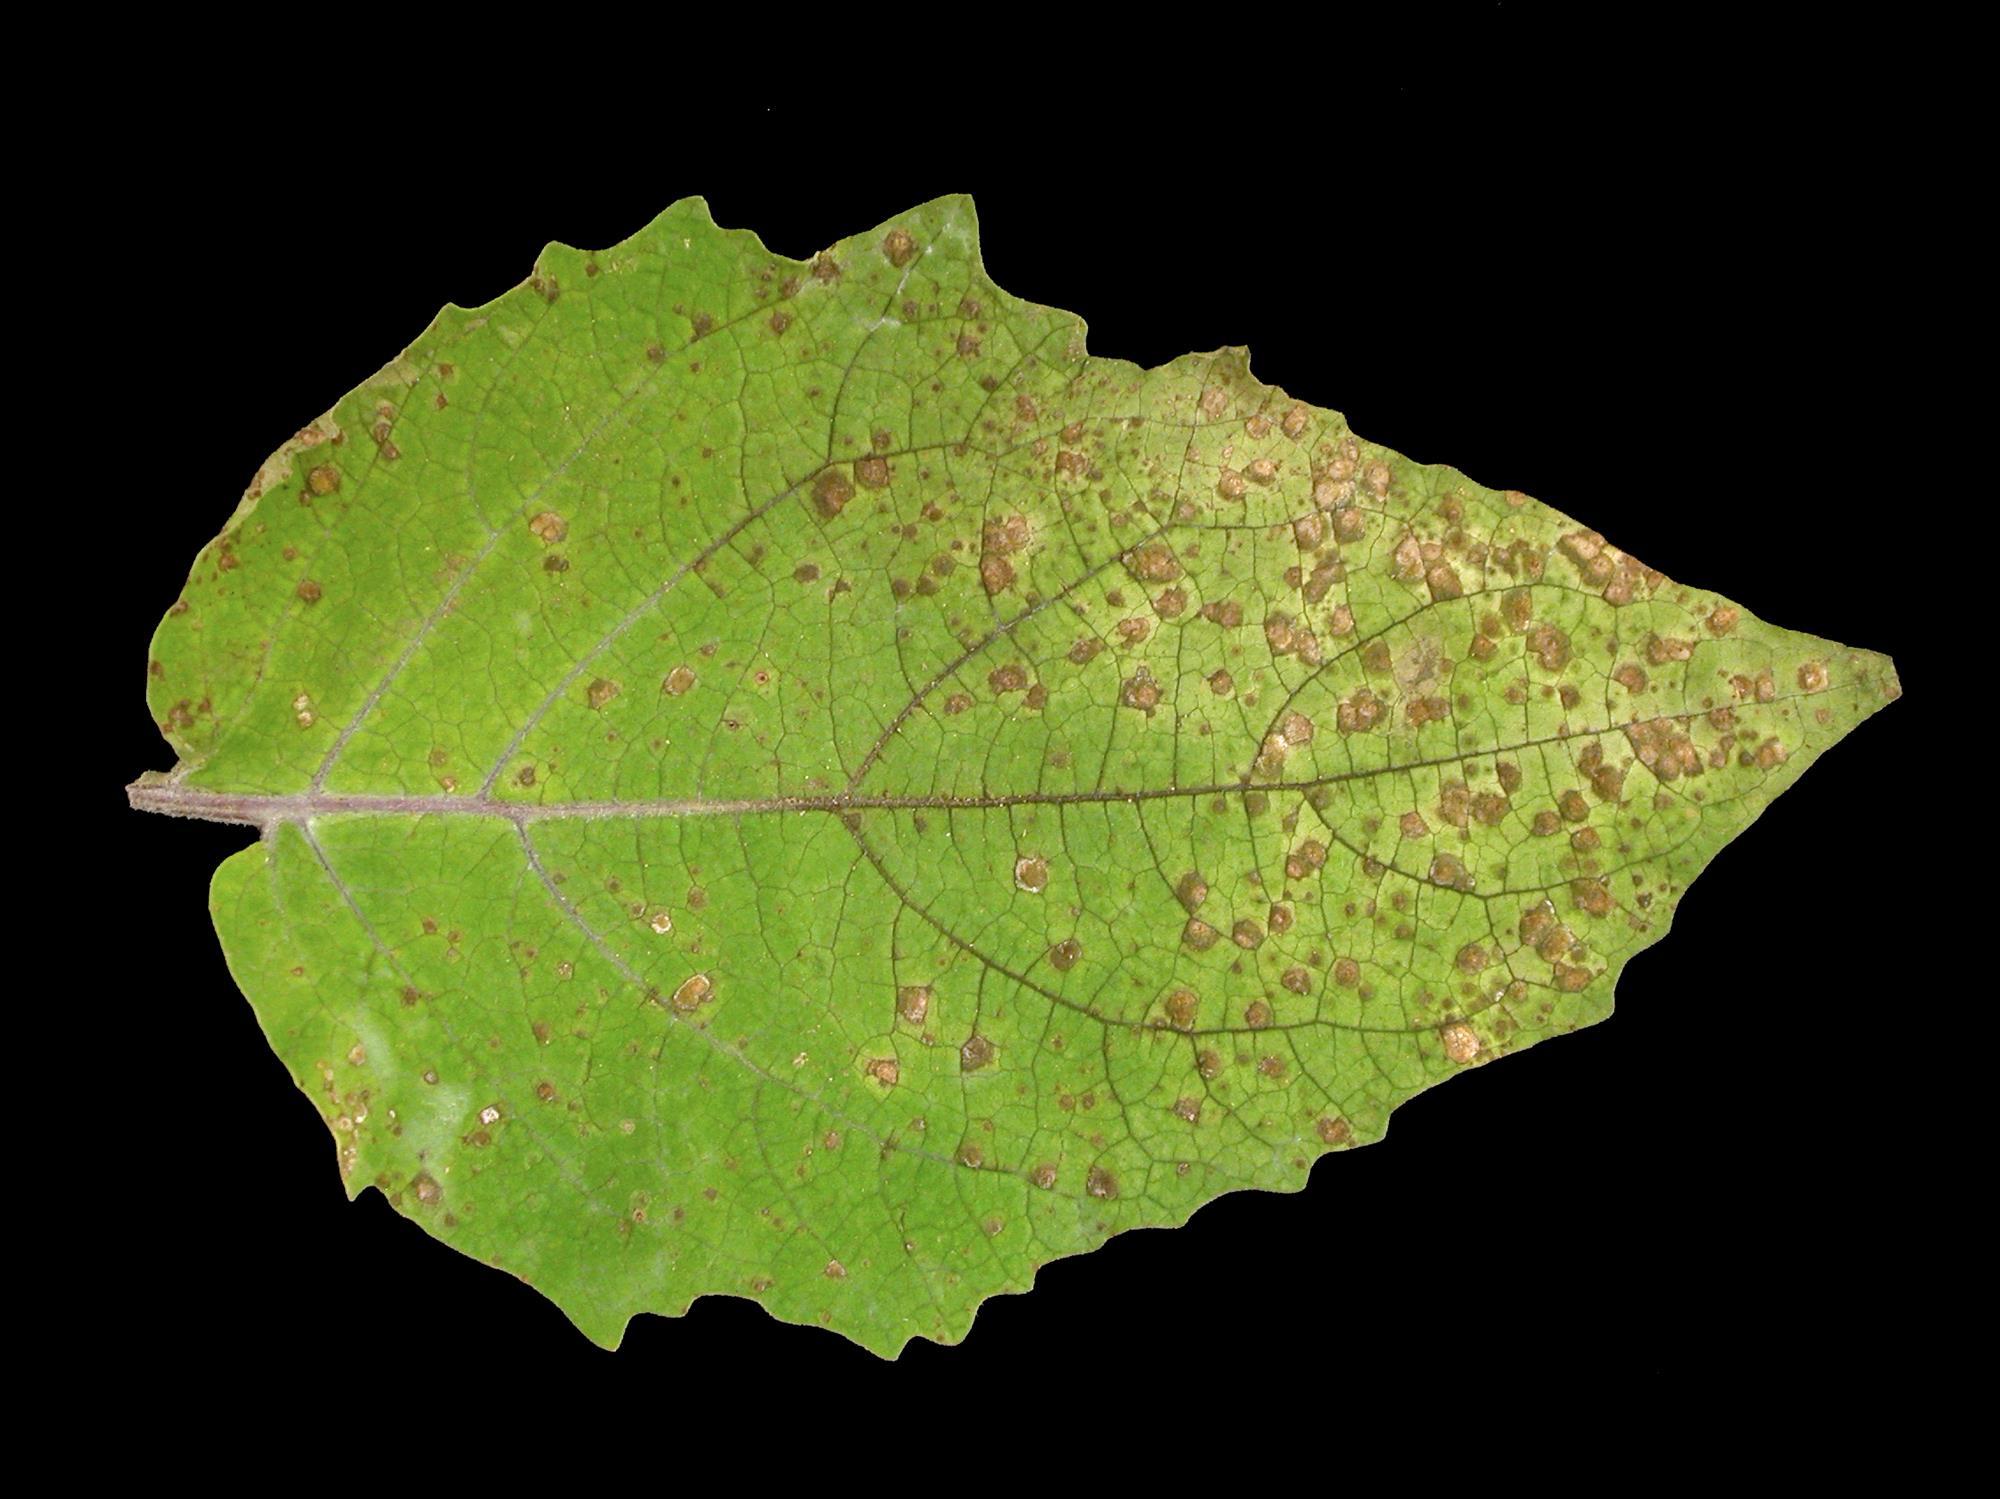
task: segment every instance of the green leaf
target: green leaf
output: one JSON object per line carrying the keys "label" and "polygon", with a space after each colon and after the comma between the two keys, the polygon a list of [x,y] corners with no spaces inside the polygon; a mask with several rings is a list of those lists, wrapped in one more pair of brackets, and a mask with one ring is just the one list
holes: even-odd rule
{"label": "green leaf", "polygon": [[1664,934],[1687,882],[1825,749],[1899,691],[1887,659],[1767,625],[1737,605],[1663,577],[1537,501],[1387,452],[1253,376],[1243,349],[1185,357],[1155,371],[1087,355],[1079,319],[1007,296],[980,269],[971,203],[944,198],[797,264],[682,201],[626,243],[593,254],[551,245],[526,284],[479,310],[448,308],[404,354],[271,457],[162,624],[151,650],[151,707],[182,763],[130,789],[136,807],[257,824],[264,836],[216,872],[211,906],[231,967],[279,1055],[328,1121],[349,1193],[373,1184],[433,1235],[542,1289],[595,1341],[615,1344],[631,1316],[726,1292],[891,1354],[912,1338],[960,1339],[984,1297],[1028,1288],[1038,1266],[1136,1226],[1175,1224],[1224,1191],[1299,1188],[1317,1156],[1379,1139],[1396,1104],[1461,1070],[1608,1016],[1622,964]]}

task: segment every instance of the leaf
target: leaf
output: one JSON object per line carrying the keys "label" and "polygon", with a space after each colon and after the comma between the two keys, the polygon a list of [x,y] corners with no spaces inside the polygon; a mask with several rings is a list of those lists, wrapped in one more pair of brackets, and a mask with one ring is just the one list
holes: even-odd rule
{"label": "leaf", "polygon": [[1622,964],[1664,934],[1687,882],[1827,747],[1900,690],[1887,659],[1767,625],[1736,605],[1669,580],[1536,501],[1386,452],[1252,376],[1242,349],[1146,369],[1087,355],[1078,319],[1004,294],[980,270],[971,203],[949,198],[796,264],[682,201],[625,244],[593,254],[551,245],[525,285],[476,311],[448,308],[408,351],[270,458],[162,624],[151,653],[151,707],[182,763],[130,788],[135,807],[259,825],[264,836],[217,871],[211,906],[231,967],[277,1051],[329,1123],[349,1193],[373,1184],[432,1234],[543,1289],[594,1341],[615,1344],[630,1316],[733,1293],[890,1355],[913,1337],[960,1339],[984,1297],[1028,1288],[1038,1266],[1135,1226],[1176,1224],[1223,1191],[1299,1188],[1317,1156],[1379,1139],[1396,1104],[1461,1070],[1606,1017]]}

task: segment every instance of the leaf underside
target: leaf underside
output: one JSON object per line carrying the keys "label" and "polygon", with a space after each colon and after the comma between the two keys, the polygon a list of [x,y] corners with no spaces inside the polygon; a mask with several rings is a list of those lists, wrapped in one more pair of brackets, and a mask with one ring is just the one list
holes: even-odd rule
{"label": "leaf underside", "polygon": [[912,1338],[961,1339],[985,1297],[1028,1288],[1038,1266],[1134,1227],[1176,1225],[1224,1191],[1299,1188],[1319,1155],[1379,1139],[1396,1104],[1462,1069],[1606,1017],[1622,964],[1665,932],[1687,882],[1828,746],[1899,691],[1887,659],[1767,625],[1736,605],[1667,579],[1537,501],[1387,452],[1252,376],[1242,349],[1147,369],[1087,355],[1079,319],[1005,295],[981,271],[971,202],[948,197],[796,263],[684,200],[625,243],[594,254],[551,245],[527,283],[481,309],[448,308],[404,354],[273,456],[163,622],[151,649],[150,703],[181,764],[131,788],[135,806],[258,824],[265,836],[217,870],[211,907],[231,968],[277,1052],[328,1122],[349,1194],[372,1184],[434,1236],[543,1290],[596,1342],[615,1345],[631,1316],[726,1292],[891,1355]]}

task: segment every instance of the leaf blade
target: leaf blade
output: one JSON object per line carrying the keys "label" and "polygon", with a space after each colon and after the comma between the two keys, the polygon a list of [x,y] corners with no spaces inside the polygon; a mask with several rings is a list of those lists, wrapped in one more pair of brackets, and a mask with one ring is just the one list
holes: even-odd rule
{"label": "leaf blade", "polygon": [[475,314],[446,313],[405,357],[338,407],[324,438],[267,470],[155,642],[154,707],[188,764],[135,802],[259,822],[270,835],[218,873],[217,929],[275,1047],[332,1125],[350,1189],[372,1180],[441,1238],[541,1284],[599,1342],[634,1314],[729,1290],[891,1354],[912,1336],[961,1337],[984,1296],[1025,1288],[1038,1264],[1131,1226],[1177,1223],[1220,1190],[1298,1187],[1317,1154],[1378,1138],[1395,1103],[1461,1068],[1606,1015],[1622,963],[1662,933],[1685,881],[1826,747],[1896,691],[1887,661],[1782,630],[1653,574],[1537,502],[1387,453],[1254,379],[1240,350],[1144,370],[1086,355],[1079,320],[1007,299],[979,270],[968,203],[941,199],[805,264],[785,264],[681,203],[627,245],[595,256],[551,247],[531,283]]}

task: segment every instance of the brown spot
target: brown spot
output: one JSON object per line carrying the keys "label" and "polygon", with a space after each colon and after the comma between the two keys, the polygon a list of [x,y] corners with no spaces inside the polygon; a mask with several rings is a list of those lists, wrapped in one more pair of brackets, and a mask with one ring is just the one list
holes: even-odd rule
{"label": "brown spot", "polygon": [[318,603],[324,595],[320,583],[311,579],[305,579],[298,584],[295,590],[296,597],[307,604]]}
{"label": "brown spot", "polygon": [[900,269],[908,265],[918,252],[918,246],[913,236],[905,229],[899,227],[891,230],[884,239],[882,252],[892,265]]}
{"label": "brown spot", "polygon": [[1549,625],[1539,625],[1527,632],[1526,644],[1544,669],[1551,672],[1561,671],[1568,663],[1571,655],[1569,637],[1561,630]]}
{"label": "brown spot", "polygon": [[1828,674],[1823,664],[1817,661],[1809,661],[1799,667],[1797,673],[1797,681],[1800,688],[1807,692],[1816,692],[1824,689],[1828,683]]}
{"label": "brown spot", "polygon": [[410,1184],[418,1201],[426,1205],[434,1205],[442,1200],[443,1188],[427,1171],[421,1171],[413,1178]]}
{"label": "brown spot", "polygon": [[673,668],[663,680],[661,690],[664,694],[677,697],[690,691],[696,684],[697,678],[695,672],[684,664]]}
{"label": "brown spot", "polygon": [[1367,732],[1380,723],[1386,712],[1386,706],[1365,686],[1350,697],[1339,702],[1336,712],[1336,724],[1341,733]]}
{"label": "brown spot", "polygon": [[1100,1166],[1093,1166],[1088,1173],[1086,1181],[1086,1190],[1088,1195],[1097,1199],[1111,1199],[1117,1196],[1117,1182],[1112,1174]]}
{"label": "brown spot", "polygon": [[311,470],[307,478],[307,486],[314,496],[324,496],[336,492],[341,486],[341,477],[339,471],[331,465],[323,464]]}
{"label": "brown spot", "polygon": [[1141,666],[1134,675],[1122,682],[1120,702],[1125,706],[1149,714],[1158,706],[1162,696],[1160,687],[1152,678],[1147,668]]}
{"label": "brown spot", "polygon": [[1594,917],[1602,917],[1609,914],[1613,905],[1611,893],[1604,881],[1597,879],[1578,879],[1571,882],[1571,896],[1577,908]]}
{"label": "brown spot", "polygon": [[821,516],[829,519],[837,516],[852,499],[855,492],[852,483],[837,468],[827,468],[820,473],[813,486],[813,500]]}
{"label": "brown spot", "polygon": [[901,1019],[912,1024],[921,1024],[927,1016],[933,993],[932,988],[927,985],[901,986],[897,992],[897,1010]]}
{"label": "brown spot", "polygon": [[1184,1096],[1177,1099],[1173,1107],[1174,1114],[1188,1124],[1198,1124],[1200,1117],[1200,1101],[1192,1097]]}
{"label": "brown spot", "polygon": [[602,678],[596,678],[591,681],[587,689],[587,701],[592,710],[601,710],[614,698],[619,694],[620,687],[617,682]]}
{"label": "brown spot", "polygon": [[529,531],[546,545],[553,545],[565,539],[568,533],[567,523],[563,517],[552,511],[542,511],[528,521]]}
{"label": "brown spot", "polygon": [[1316,1121],[1315,1129],[1322,1142],[1330,1146],[1344,1146],[1350,1144],[1353,1138],[1351,1126],[1344,1118],[1329,1116],[1322,1116]]}
{"label": "brown spot", "polygon": [[1429,871],[1429,878],[1432,883],[1463,891],[1470,890],[1474,884],[1469,871],[1463,861],[1451,854],[1440,854],[1433,858]]}
{"label": "brown spot", "polygon": [[1027,687],[1028,679],[1025,670],[1017,664],[1009,664],[997,668],[989,674],[989,687],[995,695],[1021,691]]}
{"label": "brown spot", "polygon": [[1048,956],[1051,966],[1060,971],[1068,971],[1079,961],[1082,954],[1082,947],[1079,941],[1072,936],[1056,944],[1049,950]]}
{"label": "brown spot", "polygon": [[866,1072],[871,1078],[886,1087],[894,1087],[899,1079],[899,1064],[895,1058],[876,1058],[867,1063]]}
{"label": "brown spot", "polygon": [[1467,1024],[1454,1023],[1444,1027],[1440,1033],[1446,1056],[1455,1064],[1463,1065],[1472,1061],[1479,1053],[1481,1044],[1476,1032]]}
{"label": "brown spot", "polygon": [[1667,719],[1656,719],[1645,722],[1626,725],[1625,734],[1638,760],[1662,782],[1671,782],[1683,775],[1700,775],[1703,769],[1700,753],[1675,721]]}
{"label": "brown spot", "polygon": [[1420,812],[1413,810],[1402,814],[1399,820],[1399,832],[1403,839],[1421,839],[1430,836],[1430,829]]}
{"label": "brown spot", "polygon": [[1256,950],[1264,940],[1264,931],[1255,920],[1245,918],[1237,921],[1233,926],[1231,936],[1236,945],[1247,950]]}
{"label": "brown spot", "polygon": [[1198,1015],[1199,999],[1192,991],[1185,988],[1178,988],[1166,996],[1162,1003],[1168,1025],[1177,1030],[1185,1032],[1193,1029]]}
{"label": "brown spot", "polygon": [[1176,897],[1187,912],[1192,912],[1205,902],[1210,888],[1198,872],[1190,870],[1183,875],[1175,886]]}
{"label": "brown spot", "polygon": [[1127,554],[1124,560],[1127,568],[1134,578],[1143,582],[1171,582],[1182,576],[1182,569],[1172,550],[1162,542],[1151,542]]}
{"label": "brown spot", "polygon": [[1477,943],[1470,943],[1461,948],[1455,959],[1456,966],[1462,971],[1469,974],[1477,974],[1487,966],[1488,956],[1484,947]]}
{"label": "brown spot", "polygon": [[1215,946],[1221,935],[1217,929],[1205,922],[1198,919],[1189,919],[1183,930],[1183,943],[1195,952],[1206,951]]}
{"label": "brown spot", "polygon": [[995,1055],[995,1047],[987,1038],[974,1033],[960,1048],[961,1070],[967,1072],[978,1071],[991,1063]]}
{"label": "brown spot", "polygon": [[1047,886],[1050,872],[1048,862],[1040,856],[1024,856],[1017,859],[1014,871],[1015,881],[1018,888],[1031,893],[1041,893]]}
{"label": "brown spot", "polygon": [[1325,846],[1317,840],[1307,839],[1302,841],[1286,859],[1286,876],[1292,879],[1302,879],[1324,866],[1327,855]]}
{"label": "brown spot", "polygon": [[1244,1012],[1245,1025],[1252,1029],[1264,1029],[1273,1023],[1274,1015],[1270,1007],[1264,1000],[1258,1000],[1251,1003]]}
{"label": "brown spot", "polygon": [[672,1008],[679,1013],[691,1013],[710,1001],[713,996],[713,985],[707,975],[697,973],[689,976],[675,990],[670,1002]]}

